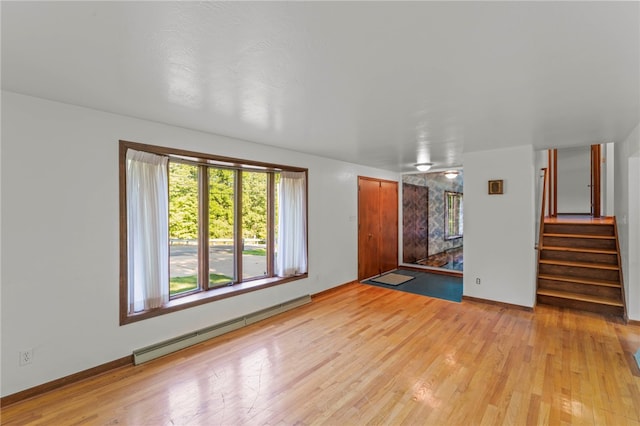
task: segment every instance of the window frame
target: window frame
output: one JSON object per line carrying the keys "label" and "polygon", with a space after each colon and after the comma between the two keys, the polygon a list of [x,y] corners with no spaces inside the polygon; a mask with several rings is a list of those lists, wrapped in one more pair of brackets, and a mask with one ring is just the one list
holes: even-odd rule
{"label": "window frame", "polygon": [[[461,215],[462,211],[462,207],[463,193],[459,192],[451,191],[444,191],[445,202],[444,217],[444,239],[445,241],[457,239],[463,237],[463,231],[460,230],[462,222]],[[458,210],[454,214],[454,219],[458,225],[458,232],[454,234],[450,234],[450,228],[449,224],[450,218],[450,214],[453,209],[449,202],[450,198],[459,199],[455,206]]]}
{"label": "window frame", "polygon": [[[308,169],[297,167],[241,159],[128,141],[119,140],[119,216],[120,226],[119,233],[120,259],[119,294],[120,326],[200,305],[250,292],[307,278],[308,272],[296,276],[286,277],[269,276],[262,278],[251,278],[229,286],[209,288],[201,288],[197,291],[171,298],[166,304],[159,308],[133,313],[128,312],[128,273],[127,218],[126,175],[126,152],[130,149],[168,156],[170,160],[214,167],[224,167],[237,170],[240,176],[242,171],[271,171],[276,172],[285,171],[304,172],[306,180],[307,224],[308,222]],[[273,198],[268,207],[268,233],[272,237],[277,224],[273,223]],[[273,258],[267,260],[269,271],[273,272]],[[199,209],[209,208],[206,203],[199,203]],[[269,179],[269,191],[273,190],[273,179]],[[240,252],[240,260],[236,260],[238,267],[242,268]],[[207,267],[200,265],[202,259],[199,254],[199,268]],[[308,225],[306,238],[308,251]],[[273,245],[273,238],[270,238],[270,244]]]}

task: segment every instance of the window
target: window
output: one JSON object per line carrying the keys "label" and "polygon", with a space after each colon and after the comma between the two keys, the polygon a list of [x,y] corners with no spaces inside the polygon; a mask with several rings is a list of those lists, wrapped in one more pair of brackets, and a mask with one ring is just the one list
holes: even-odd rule
{"label": "window", "polygon": [[121,141],[120,146],[121,248],[120,319],[124,324],[307,276],[307,221],[306,169],[248,161]]}
{"label": "window", "polygon": [[463,193],[445,191],[445,234],[444,239],[448,240],[462,237],[463,233]]}
{"label": "window", "polygon": [[170,297],[178,296],[199,289],[198,282],[198,254],[200,242],[199,237],[199,167],[174,161],[169,161],[168,191],[169,221],[169,269]]}

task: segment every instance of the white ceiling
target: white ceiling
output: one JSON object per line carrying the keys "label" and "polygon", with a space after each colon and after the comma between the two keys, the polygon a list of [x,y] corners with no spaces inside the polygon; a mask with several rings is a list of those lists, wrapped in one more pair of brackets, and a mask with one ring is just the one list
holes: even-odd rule
{"label": "white ceiling", "polygon": [[158,2],[2,2],[2,87],[6,90],[243,139],[400,172],[413,171],[414,162],[433,161],[438,169],[462,164],[462,152],[529,144],[541,149],[623,140],[640,121],[640,2]]}

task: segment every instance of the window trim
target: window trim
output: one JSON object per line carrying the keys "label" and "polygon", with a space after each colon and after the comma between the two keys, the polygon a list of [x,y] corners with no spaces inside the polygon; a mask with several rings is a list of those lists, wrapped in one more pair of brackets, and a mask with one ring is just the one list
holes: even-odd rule
{"label": "window trim", "polygon": [[[304,172],[306,176],[307,206],[307,224],[308,222],[308,169],[302,168],[214,155],[135,142],[119,140],[119,219],[120,223],[119,232],[120,258],[119,289],[119,314],[121,326],[154,317],[250,292],[307,278],[308,272],[297,276],[289,277],[270,277],[248,280],[229,286],[205,289],[198,292],[171,299],[163,307],[137,313],[128,313],[128,285],[127,210],[126,183],[126,153],[128,149],[143,151],[167,156],[176,160],[216,167],[227,167],[251,171],[285,171]],[[273,217],[274,206],[272,201],[268,209],[268,216]],[[307,253],[308,251],[308,225],[307,227]],[[274,232],[273,225],[268,232]]]}
{"label": "window trim", "polygon": [[457,222],[459,231],[461,222],[460,215],[462,209],[462,205],[463,193],[459,192],[451,191],[444,191],[445,202],[444,217],[444,241],[458,239],[463,237],[463,232],[461,232],[454,234],[449,233],[450,228],[449,224],[450,206],[449,199],[450,197],[459,199],[458,207],[459,211],[455,212],[455,218]]}

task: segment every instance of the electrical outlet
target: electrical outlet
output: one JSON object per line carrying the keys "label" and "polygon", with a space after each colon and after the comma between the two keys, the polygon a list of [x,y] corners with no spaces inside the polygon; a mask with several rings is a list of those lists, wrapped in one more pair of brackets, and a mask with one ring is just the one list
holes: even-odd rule
{"label": "electrical outlet", "polygon": [[24,366],[32,363],[33,359],[33,349],[30,349],[25,351],[21,351],[19,354],[19,364],[20,366]]}
{"label": "electrical outlet", "polygon": [[476,278],[476,284],[479,285],[481,284],[481,280],[480,278]]}

